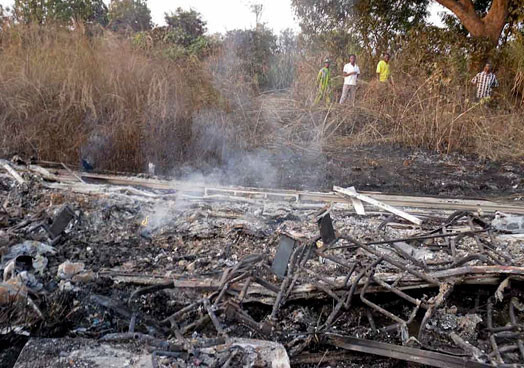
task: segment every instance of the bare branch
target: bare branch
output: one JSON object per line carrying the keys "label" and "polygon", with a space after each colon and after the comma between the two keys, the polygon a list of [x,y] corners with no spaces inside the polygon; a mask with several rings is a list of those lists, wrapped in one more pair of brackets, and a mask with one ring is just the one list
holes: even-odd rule
{"label": "bare branch", "polygon": [[440,4],[452,11],[460,20],[466,29],[475,37],[486,37],[490,39],[494,45],[496,45],[506,21],[508,14],[509,0],[493,0],[490,10],[484,18],[480,18],[479,16],[475,11],[473,4],[471,0],[435,0]]}

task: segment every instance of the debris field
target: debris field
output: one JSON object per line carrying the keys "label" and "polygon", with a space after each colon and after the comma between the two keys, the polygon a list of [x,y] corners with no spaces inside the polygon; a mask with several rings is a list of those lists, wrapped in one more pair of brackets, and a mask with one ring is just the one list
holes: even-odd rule
{"label": "debris field", "polygon": [[78,173],[62,165],[31,164],[19,161],[0,163],[0,244],[2,280],[0,287],[0,358],[4,367],[360,367],[365,366],[386,367],[423,366],[446,367],[524,367],[524,207],[517,204],[406,197],[412,205],[404,206],[385,196],[357,192],[355,188],[335,188],[332,193],[300,193],[258,190],[251,188],[221,188],[192,183]]}

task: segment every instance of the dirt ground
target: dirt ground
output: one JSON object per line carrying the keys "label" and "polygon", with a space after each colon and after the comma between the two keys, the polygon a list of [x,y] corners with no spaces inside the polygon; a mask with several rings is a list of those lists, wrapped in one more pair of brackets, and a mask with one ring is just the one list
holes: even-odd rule
{"label": "dirt ground", "polygon": [[407,149],[391,146],[351,148],[335,154],[328,154],[329,175],[326,181],[327,186],[340,180],[344,181],[342,186],[354,185],[362,190],[371,190],[405,194],[409,193],[425,195],[465,196],[470,197],[485,196],[494,197],[524,194],[524,161],[511,163],[494,162],[460,154],[442,155],[427,151]]}
{"label": "dirt ground", "polygon": [[[405,148],[390,144],[386,145],[341,148],[340,145],[335,149],[324,148],[324,153],[314,149],[296,148],[292,149],[286,148],[264,152],[255,157],[256,163],[239,161],[232,163],[211,165],[199,163],[175,170],[174,175],[183,178],[196,172],[205,177],[219,170],[218,181],[222,184],[312,190],[330,191],[334,185],[345,187],[354,186],[361,191],[377,191],[394,194],[438,195],[450,197],[489,197],[493,198],[506,197],[522,200],[524,193],[524,160],[520,162],[495,162],[474,157],[457,154],[442,155],[434,152]],[[271,181],[267,176],[269,170]]]}

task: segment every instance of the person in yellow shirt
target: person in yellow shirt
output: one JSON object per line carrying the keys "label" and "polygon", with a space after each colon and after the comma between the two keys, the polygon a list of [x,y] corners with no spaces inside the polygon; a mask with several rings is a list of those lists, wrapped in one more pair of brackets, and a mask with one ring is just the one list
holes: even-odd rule
{"label": "person in yellow shirt", "polygon": [[377,77],[380,82],[386,82],[390,80],[390,66],[389,62],[390,58],[390,54],[388,53],[384,53],[382,60],[378,63],[376,73],[377,73]]}

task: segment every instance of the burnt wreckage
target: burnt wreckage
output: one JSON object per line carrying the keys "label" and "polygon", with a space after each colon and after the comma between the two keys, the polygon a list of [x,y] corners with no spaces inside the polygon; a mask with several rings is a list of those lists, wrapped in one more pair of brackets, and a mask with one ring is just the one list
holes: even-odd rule
{"label": "burnt wreckage", "polygon": [[0,329],[5,361],[11,360],[15,367],[53,366],[206,367],[373,366],[394,367],[406,361],[434,367],[524,367],[524,235],[524,208],[516,203],[410,197],[358,192],[353,188],[336,188],[330,193],[216,187],[157,179],[74,172],[63,165],[44,163],[2,162],[0,166],[0,241],[3,277],[0,287]]}

